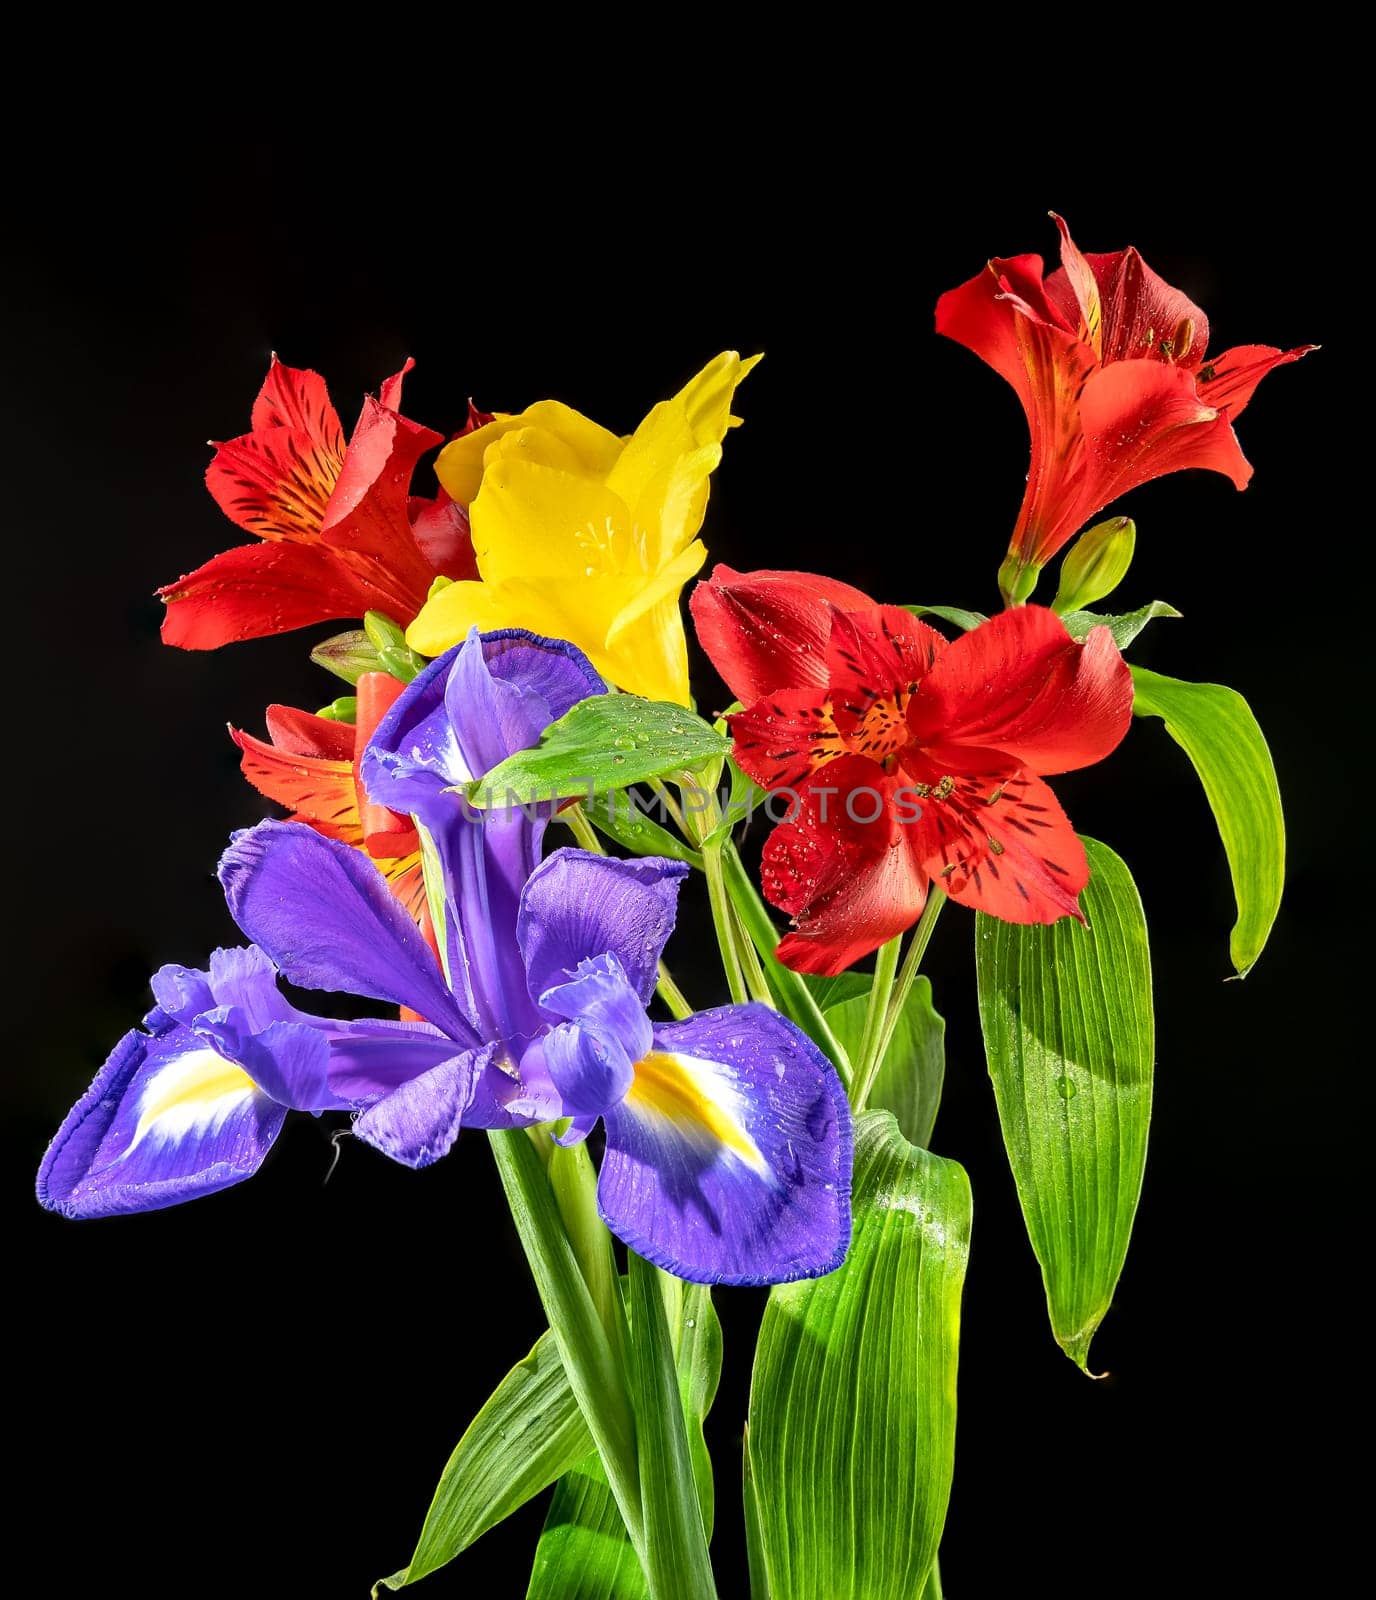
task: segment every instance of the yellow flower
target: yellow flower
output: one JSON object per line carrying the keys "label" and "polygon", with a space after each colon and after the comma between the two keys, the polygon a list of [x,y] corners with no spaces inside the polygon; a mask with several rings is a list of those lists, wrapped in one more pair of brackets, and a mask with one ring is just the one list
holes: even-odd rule
{"label": "yellow flower", "polygon": [[574,642],[613,685],[648,698],[689,704],[687,651],[678,595],[707,557],[697,535],[705,516],[709,475],[720,461],[724,433],[740,421],[729,414],[733,391],[758,360],[726,352],[714,359],[674,397],[655,406],[630,438],[619,438],[560,402],[540,401],[518,415],[506,415],[444,447],[436,471],[448,494],[468,507],[480,580],[454,582],[433,595],[407,631],[407,642],[415,649],[434,656],[462,639],[470,628],[518,627]]}

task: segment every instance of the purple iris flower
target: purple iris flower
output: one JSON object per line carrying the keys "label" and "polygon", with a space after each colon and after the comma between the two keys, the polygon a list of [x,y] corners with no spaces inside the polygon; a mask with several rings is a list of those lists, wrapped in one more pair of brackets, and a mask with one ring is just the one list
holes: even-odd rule
{"label": "purple iris flower", "polygon": [[[146,1032],[127,1035],[59,1133],[40,1173],[40,1199],[73,1216],[152,1208],[235,1183],[258,1167],[287,1110],[355,1109],[354,1133],[396,1160],[418,1168],[442,1157],[464,1127],[511,1127],[570,1118],[564,1141],[585,1137],[600,1117],[606,1140],[597,1193],[607,1226],[648,1259],[696,1282],[763,1283],[816,1275],[839,1265],[850,1237],[851,1124],[844,1092],[831,1064],[794,1025],[763,1005],[729,1005],[668,1025],[646,1016],[686,867],[665,859],[617,860],[563,848],[538,865],[540,840],[553,806],[473,811],[461,787],[537,737],[572,704],[603,687],[574,647],[512,631],[469,639],[432,663],[393,707],[364,755],[363,778],[372,799],[415,816],[438,860],[444,972],[367,857],[302,825],[268,822],[235,837],[219,869],[231,911],[256,948],[216,954],[208,974],[163,970]],[[340,989],[411,1008],[427,1022],[334,1022],[295,1011],[277,991],[275,972],[302,987]]]}

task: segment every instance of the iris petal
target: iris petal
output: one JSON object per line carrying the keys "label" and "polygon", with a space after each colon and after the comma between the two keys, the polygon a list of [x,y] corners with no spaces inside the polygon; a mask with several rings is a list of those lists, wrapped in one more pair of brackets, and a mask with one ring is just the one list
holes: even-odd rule
{"label": "iris petal", "polygon": [[624,1102],[605,1115],[607,1146],[598,1186],[599,1208],[608,1226],[642,1255],[689,1281],[760,1284],[820,1275],[839,1266],[849,1242],[852,1141],[850,1111],[833,1066],[799,1030],[765,1006],[753,1004],[706,1011],[682,1023],[655,1026],[655,1052],[637,1065],[635,1081]]}
{"label": "iris petal", "polygon": [[478,1041],[458,1010],[420,930],[395,901],[376,867],[362,853],[323,837],[305,825],[267,821],[235,836],[218,869],[231,912],[242,929],[271,957],[287,980],[309,988],[339,989],[406,1006],[471,1048]]}
{"label": "iris petal", "polygon": [[533,871],[522,892],[518,933],[531,994],[537,1001],[583,962],[609,953],[614,955],[643,1005],[648,1003],[655,989],[659,956],[674,926],[680,883],[689,870],[684,863],[653,857],[625,860],[600,856],[581,850],[562,847]]}
{"label": "iris petal", "polygon": [[87,1092],[62,1124],[39,1169],[37,1192],[42,1205],[76,1219],[154,1210],[239,1183],[257,1170],[280,1129],[287,1109],[262,1092],[242,1068],[220,1056],[188,1028],[176,1023],[158,1038],[134,1030],[120,1041]]}

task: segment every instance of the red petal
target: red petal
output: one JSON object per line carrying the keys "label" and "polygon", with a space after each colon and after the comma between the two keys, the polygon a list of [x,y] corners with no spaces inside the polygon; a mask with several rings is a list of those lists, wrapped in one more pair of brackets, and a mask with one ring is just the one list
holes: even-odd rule
{"label": "red petal", "polygon": [[1039,773],[1069,771],[1104,759],[1123,738],[1131,719],[1133,692],[1130,673],[1107,628],[1094,628],[1083,645],[1072,640],[1060,619],[1044,607],[1022,606],[999,614],[952,642],[925,681],[907,713],[913,737],[937,764],[960,773],[952,747],[973,747],[999,751]]}
{"label": "red petal", "polygon": [[231,728],[231,737],[244,753],[241,764],[245,777],[261,793],[290,809],[298,820],[306,822],[327,836],[357,845],[362,838],[351,762],[291,754]]}
{"label": "red petal", "polygon": [[1277,366],[1293,362],[1320,347],[1310,344],[1285,351],[1272,347],[1254,345],[1236,347],[1207,362],[1196,375],[1198,394],[1206,404],[1226,413],[1230,421],[1236,418],[1247,405],[1260,381]]}
{"label": "red petal", "polygon": [[767,899],[794,916],[796,929],[779,943],[778,958],[796,971],[836,975],[916,922],[926,898],[926,877],[919,863],[917,826],[903,822],[895,798],[902,785],[866,759],[853,756],[836,762],[814,777],[801,792],[797,819],[776,826],[765,847],[761,879]]}
{"label": "red petal", "polygon": [[441,488],[434,500],[413,496],[408,499],[407,508],[412,534],[427,564],[433,572],[455,580],[476,580],[480,576],[472,546],[471,528],[468,513]]}
{"label": "red petal", "polygon": [[[1104,363],[1146,358],[1186,365],[1191,370],[1198,366],[1207,348],[1210,326],[1203,310],[1148,267],[1134,247],[1106,254],[1084,255],[1077,250],[1061,218],[1056,219],[1063,236],[1062,254],[1067,289],[1073,291],[1076,279],[1089,270],[1097,286],[1102,315],[1100,357]],[[1059,272],[1048,279],[1047,291],[1054,299],[1063,297]]]}
{"label": "red petal", "polygon": [[897,606],[876,606],[861,612],[834,612],[828,644],[827,663],[835,725],[858,753],[880,762],[903,747],[909,740],[904,714],[908,698],[948,644],[940,634]]}
{"label": "red petal", "polygon": [[271,704],[266,709],[265,720],[271,742],[274,747],[289,754],[352,763],[355,745],[355,730],[351,725],[278,704]]}
{"label": "red petal", "polygon": [[360,778],[359,765],[363,752],[380,722],[407,686],[386,672],[370,672],[360,675],[356,685],[357,708],[355,729],[353,775],[361,818],[364,849],[375,858],[397,858],[419,850],[419,842],[415,827],[409,818],[368,800]]}
{"label": "red petal", "polygon": [[400,411],[404,379],[415,368],[415,359],[408,356],[401,370],[384,381],[380,387],[379,402],[382,407],[396,412]]}
{"label": "red petal", "polygon": [[814,689],[783,689],[756,702],[748,710],[728,718],[738,764],[754,781],[767,788],[796,783],[807,773],[848,753],[832,719],[830,703]]}
{"label": "red petal", "polygon": [[273,355],[267,376],[252,409],[251,426],[254,431],[283,427],[305,434],[324,456],[335,461],[335,472],[343,458],[345,446],[339,417],[330,401],[325,381],[313,370],[293,369],[283,364]]}
{"label": "red petal", "polygon": [[317,544],[276,543],[237,547],[220,554],[194,572],[157,591],[168,607],[162,628],[163,642],[189,649],[213,649],[230,642],[279,633],[325,621],[360,616],[379,601],[365,583],[352,574],[337,553]]}
{"label": "red petal", "polygon": [[912,828],[925,872],[955,900],[1012,923],[1048,923],[1070,914],[1082,919],[1077,898],[1088,880],[1088,864],[1081,844],[1049,786],[1026,772],[1015,768],[959,778],[946,799],[924,799],[922,819]]}
{"label": "red petal", "polygon": [[1030,414],[1033,402],[1028,369],[1017,325],[1024,316],[1043,322],[1069,335],[1075,323],[1067,324],[1062,310],[1048,299],[1042,280],[1043,264],[1040,256],[1028,254],[1012,258],[993,258],[982,273],[938,298],[935,330],[972,350],[1015,388]]}
{"label": "red petal", "polygon": [[1084,520],[1129,490],[1155,478],[1186,467],[1204,467],[1225,474],[1242,490],[1253,472],[1241,452],[1228,420],[1200,399],[1193,374],[1182,368],[1150,361],[1125,361],[1096,371],[1085,385],[1080,404],[1081,422],[1088,441],[1081,498]]}
{"label": "red petal", "polygon": [[343,467],[322,526],[322,538],[326,545],[347,551],[380,594],[375,605],[403,625],[411,622],[425,600],[434,572],[413,538],[408,509],[409,483],[420,455],[440,442],[442,436],[402,417],[370,398],[366,398],[360,420],[351,437]]}
{"label": "red petal", "polygon": [[1079,402],[1087,382],[1099,373],[1092,349],[1073,335],[1024,315],[1018,315],[1016,332],[1028,376],[1029,398],[1026,402],[1030,435],[1030,462],[1026,489],[1010,548],[1035,565],[1041,565],[1084,524],[1084,426]]}
{"label": "red petal", "polygon": [[827,687],[826,651],[831,625],[831,606],[850,611],[869,608],[874,602],[852,586],[814,574],[765,571],[742,574],[719,564],[708,579],[698,582],[689,601],[699,641],[732,693],[746,706],[780,689]]}
{"label": "red petal", "polygon": [[327,505],[340,472],[341,460],[305,431],[289,427],[265,427],[220,445],[206,472],[207,487],[221,509],[240,528],[268,540],[314,541],[319,535]]}

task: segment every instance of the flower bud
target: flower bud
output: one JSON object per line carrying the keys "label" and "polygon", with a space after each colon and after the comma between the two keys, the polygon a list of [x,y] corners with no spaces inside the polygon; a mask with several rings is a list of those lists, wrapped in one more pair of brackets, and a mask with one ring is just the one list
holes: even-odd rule
{"label": "flower bud", "polygon": [[1128,572],[1135,546],[1135,523],[1128,517],[1115,517],[1095,525],[1083,533],[1069,551],[1062,562],[1059,587],[1051,609],[1060,614],[1085,609],[1112,592]]}
{"label": "flower bud", "polygon": [[351,724],[356,721],[357,709],[357,701],[355,696],[342,696],[318,710],[315,715],[325,720]]}
{"label": "flower bud", "polygon": [[314,648],[309,656],[313,662],[350,684],[356,684],[361,674],[379,669],[379,652],[364,630],[351,630],[332,637]]}

